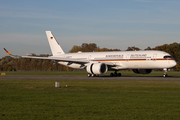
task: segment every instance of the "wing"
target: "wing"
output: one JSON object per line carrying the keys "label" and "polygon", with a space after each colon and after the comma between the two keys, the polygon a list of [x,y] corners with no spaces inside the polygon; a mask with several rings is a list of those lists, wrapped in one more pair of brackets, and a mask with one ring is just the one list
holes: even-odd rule
{"label": "wing", "polygon": [[[97,63],[95,60],[89,60],[86,58],[70,58],[56,57],[52,56],[48,57],[40,57],[26,56],[22,56],[23,58],[27,58],[42,59],[53,60],[59,62],[57,61],[69,62],[79,64],[95,63]],[[116,70],[123,69],[126,67],[124,65],[118,62],[103,62],[104,63],[108,66],[109,69]],[[102,63],[100,62],[98,62],[99,63]]]}
{"label": "wing", "polygon": [[[52,56],[48,57],[40,57],[26,56],[22,56],[23,58],[27,58],[42,59],[53,60],[59,62],[57,61],[69,62],[79,64],[95,63],[96,63],[98,62],[93,60],[89,60],[86,58],[70,58],[56,57]],[[116,62],[102,62],[105,63],[109,68],[110,69],[114,69],[112,70],[117,69],[115,70],[119,69],[122,69],[122,65]],[[100,63],[99,61],[98,63]]]}
{"label": "wing", "polygon": [[[29,58],[36,59],[43,59],[56,61],[59,62],[57,61],[69,62],[79,64],[95,63],[99,62],[98,63],[102,62],[102,61],[98,61],[91,59],[93,60],[90,60],[86,58],[68,58],[53,56],[45,57],[29,56],[22,56],[14,55],[9,52],[4,48],[4,49],[6,52],[8,54],[15,57]],[[118,62],[105,62],[103,60],[103,63],[105,63],[108,67],[110,69],[115,70],[124,69],[125,67],[125,66]]]}
{"label": "wing", "polygon": [[28,58],[41,59],[52,60],[57,61],[70,62],[80,64],[85,64],[91,62],[85,58],[70,58],[56,57],[52,56],[48,57],[40,57],[26,56],[21,56],[24,58]]}

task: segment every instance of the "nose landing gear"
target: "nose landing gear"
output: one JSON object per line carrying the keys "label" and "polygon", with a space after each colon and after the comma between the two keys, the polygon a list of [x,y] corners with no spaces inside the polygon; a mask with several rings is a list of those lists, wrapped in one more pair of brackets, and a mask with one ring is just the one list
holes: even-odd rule
{"label": "nose landing gear", "polygon": [[167,70],[169,69],[165,68],[163,69],[164,71],[163,77],[167,77],[168,75],[167,74]]}

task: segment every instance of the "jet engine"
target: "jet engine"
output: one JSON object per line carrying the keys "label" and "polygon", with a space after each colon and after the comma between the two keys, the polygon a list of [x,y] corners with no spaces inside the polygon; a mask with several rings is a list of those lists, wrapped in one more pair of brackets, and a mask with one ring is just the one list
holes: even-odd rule
{"label": "jet engine", "polygon": [[108,67],[107,66],[105,63],[91,63],[93,64],[89,64],[86,68],[86,71],[91,74],[98,74],[96,75],[100,74],[103,74],[107,72],[108,71]]}
{"label": "jet engine", "polygon": [[132,70],[134,73],[141,74],[148,74],[152,72],[152,69],[134,69]]}

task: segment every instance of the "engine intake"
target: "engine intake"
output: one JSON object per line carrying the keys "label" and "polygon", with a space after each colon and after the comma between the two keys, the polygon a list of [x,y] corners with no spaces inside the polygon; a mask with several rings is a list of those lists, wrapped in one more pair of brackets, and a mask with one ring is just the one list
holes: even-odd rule
{"label": "engine intake", "polygon": [[152,72],[152,69],[134,69],[132,70],[134,73],[141,74],[148,74]]}
{"label": "engine intake", "polygon": [[91,74],[103,74],[107,72],[108,68],[106,64],[104,63],[94,63],[90,64],[86,67],[86,71]]}

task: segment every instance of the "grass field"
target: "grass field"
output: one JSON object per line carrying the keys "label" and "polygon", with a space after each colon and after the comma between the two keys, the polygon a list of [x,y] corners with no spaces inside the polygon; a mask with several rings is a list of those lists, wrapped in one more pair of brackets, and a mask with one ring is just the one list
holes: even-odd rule
{"label": "grass field", "polygon": [[[180,118],[180,81],[133,81],[113,80],[113,77],[112,80],[27,80],[29,79],[23,80],[0,80],[0,120],[18,120],[22,119],[35,120],[98,120],[120,120],[118,119],[127,120],[133,119],[144,120],[153,120],[151,119],[160,120],[167,120],[172,119],[176,120]],[[55,88],[54,85],[55,81],[60,82],[61,88]],[[66,84],[68,87],[66,88]]]}

